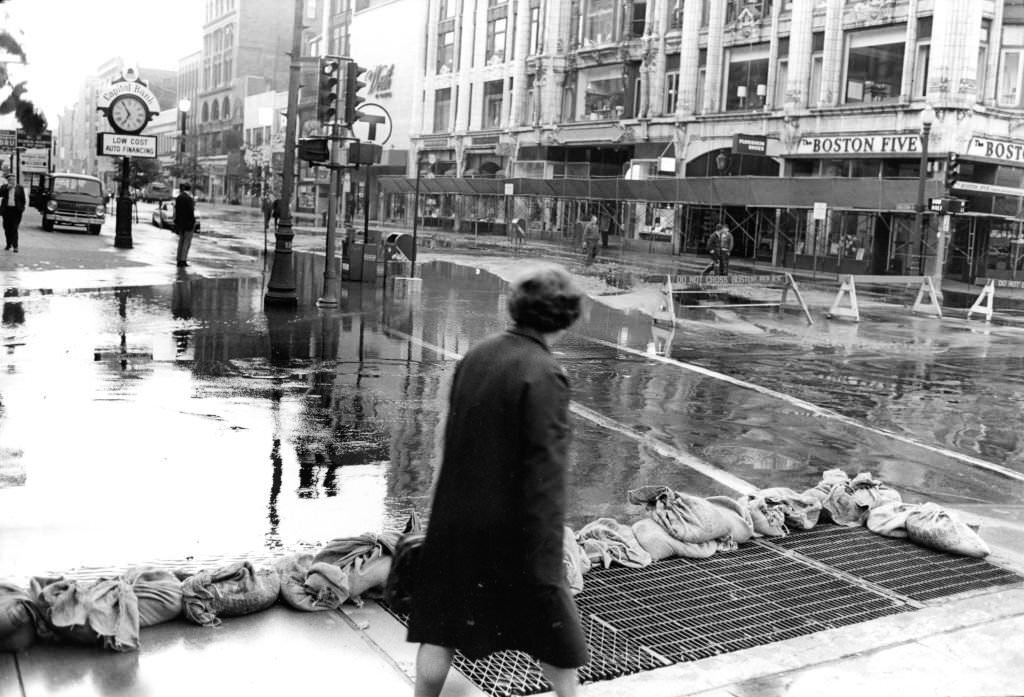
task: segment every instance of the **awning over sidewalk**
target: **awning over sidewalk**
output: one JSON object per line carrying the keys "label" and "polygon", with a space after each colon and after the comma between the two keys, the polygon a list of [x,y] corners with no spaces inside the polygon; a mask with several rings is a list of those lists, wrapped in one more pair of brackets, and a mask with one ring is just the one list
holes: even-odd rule
{"label": "awning over sidewalk", "polygon": [[[505,184],[512,183],[516,196],[529,196],[582,199],[679,203],[711,205],[810,208],[818,201],[835,208],[886,211],[913,211],[917,197],[918,179],[896,179],[740,177],[672,178],[647,180],[603,179],[515,179],[463,178],[442,176],[420,179],[420,191],[424,194],[449,194],[504,195]],[[379,182],[384,193],[414,193],[416,180],[399,176],[381,176]],[[941,196],[943,191],[942,181],[930,180],[926,182],[925,197]]]}

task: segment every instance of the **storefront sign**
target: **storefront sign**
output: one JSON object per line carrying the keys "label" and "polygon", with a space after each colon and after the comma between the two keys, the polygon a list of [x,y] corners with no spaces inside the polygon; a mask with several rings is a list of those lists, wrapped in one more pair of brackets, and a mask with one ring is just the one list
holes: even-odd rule
{"label": "storefront sign", "polygon": [[1017,165],[1024,164],[1024,142],[1017,142],[997,140],[974,135],[971,139],[966,155],[971,156],[1000,160]]}
{"label": "storefront sign", "polygon": [[50,149],[29,149],[22,152],[20,160],[22,172],[44,173],[49,171],[50,157]]}
{"label": "storefront sign", "polygon": [[17,144],[17,140],[16,131],[12,130],[0,130],[0,151],[14,151]]}
{"label": "storefront sign", "polygon": [[907,135],[884,135],[803,137],[797,146],[795,154],[806,155],[880,155],[920,153],[920,138],[916,133]]}
{"label": "storefront sign", "polygon": [[394,64],[388,65],[376,65],[367,73],[368,83],[367,93],[376,98],[388,98],[392,96],[392,81],[395,68]]}
{"label": "storefront sign", "polygon": [[959,181],[954,183],[952,188],[958,190],[1001,195],[1014,196],[1024,196],[1024,188],[1020,188],[966,181]]}
{"label": "storefront sign", "polygon": [[765,155],[767,146],[767,138],[762,136],[739,134],[735,134],[733,138],[733,143],[732,150],[733,154],[742,154]]}

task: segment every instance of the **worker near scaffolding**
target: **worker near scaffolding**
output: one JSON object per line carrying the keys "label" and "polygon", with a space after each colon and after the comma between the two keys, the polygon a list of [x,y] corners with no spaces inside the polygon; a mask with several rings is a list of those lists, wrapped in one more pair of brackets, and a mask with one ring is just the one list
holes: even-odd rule
{"label": "worker near scaffolding", "polygon": [[703,276],[709,273],[717,273],[724,276],[729,274],[729,259],[734,243],[733,236],[726,224],[722,223],[709,236],[706,247],[711,258],[711,262],[703,270],[701,274]]}

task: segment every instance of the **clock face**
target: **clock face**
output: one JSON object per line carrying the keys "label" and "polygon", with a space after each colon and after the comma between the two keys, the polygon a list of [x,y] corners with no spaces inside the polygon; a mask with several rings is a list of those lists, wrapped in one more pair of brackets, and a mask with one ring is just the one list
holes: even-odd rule
{"label": "clock face", "polygon": [[110,107],[109,117],[114,128],[122,132],[137,133],[143,129],[148,120],[148,109],[143,101],[132,95],[122,95],[113,101]]}

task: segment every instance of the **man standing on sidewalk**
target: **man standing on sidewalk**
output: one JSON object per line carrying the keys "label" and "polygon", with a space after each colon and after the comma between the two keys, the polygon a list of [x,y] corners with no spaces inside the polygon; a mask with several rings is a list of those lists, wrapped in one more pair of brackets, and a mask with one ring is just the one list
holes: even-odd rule
{"label": "man standing on sidewalk", "polygon": [[180,186],[180,192],[175,201],[174,226],[175,231],[178,235],[177,255],[176,260],[179,267],[188,266],[187,259],[195,227],[195,214],[194,201],[190,193],[191,187],[188,182],[183,182]]}
{"label": "man standing on sidewalk", "polygon": [[8,174],[7,183],[0,187],[0,217],[2,221],[5,237],[5,251],[10,250],[16,253],[19,251],[19,228],[23,212],[26,206],[26,198],[24,188],[17,183],[13,174]]}

